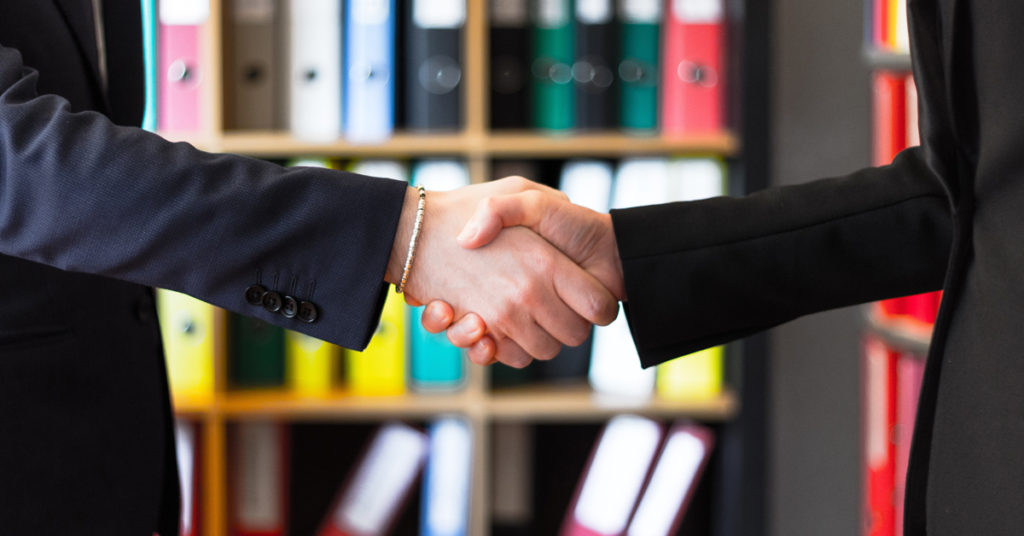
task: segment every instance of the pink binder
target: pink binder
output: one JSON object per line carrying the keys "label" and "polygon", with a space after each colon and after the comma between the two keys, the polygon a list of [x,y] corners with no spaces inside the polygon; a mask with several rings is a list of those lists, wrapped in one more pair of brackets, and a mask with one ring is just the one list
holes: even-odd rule
{"label": "pink binder", "polygon": [[670,0],[664,25],[663,57],[662,126],[665,135],[674,135],[720,131],[724,126],[725,67],[724,62],[724,11],[723,0]]}
{"label": "pink binder", "polygon": [[203,113],[201,96],[206,75],[202,49],[203,29],[209,14],[208,0],[165,0],[160,3],[160,23],[158,43],[158,106],[157,127],[160,131],[191,134],[201,131]]}

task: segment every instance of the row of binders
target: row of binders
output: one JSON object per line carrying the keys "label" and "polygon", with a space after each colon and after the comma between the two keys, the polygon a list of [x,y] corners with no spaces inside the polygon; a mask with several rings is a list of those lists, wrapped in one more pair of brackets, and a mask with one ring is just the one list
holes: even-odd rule
{"label": "row of binders", "polygon": [[537,128],[551,131],[624,129],[630,131],[659,132],[666,136],[721,131],[726,125],[726,11],[722,0],[540,0],[534,3],[523,0],[492,0],[490,6],[491,115],[493,128]]}
{"label": "row of binders", "polygon": [[[876,167],[890,164],[900,151],[920,144],[917,91],[912,75],[900,72],[881,71],[874,74],[873,83],[873,159]],[[937,316],[941,299],[941,291],[925,293],[880,301],[878,310],[885,319],[906,320],[923,325],[933,325]]]}
{"label": "row of binders", "polygon": [[[422,132],[455,131],[464,125],[465,48],[480,45],[465,41],[466,0],[224,0],[224,113],[226,129],[288,129],[296,138],[325,143],[341,138],[354,143],[376,143],[388,139],[396,128]],[[595,129],[659,130],[667,135],[721,131],[725,122],[725,17],[723,0],[490,0],[491,115],[493,128],[536,128],[555,131]],[[143,0],[147,75],[147,129],[186,134],[203,133],[212,114],[209,90],[209,0]]]}
{"label": "row of binders", "polygon": [[925,365],[924,356],[901,352],[889,347],[880,339],[870,336],[864,343],[862,409],[864,417],[863,449],[864,457],[864,527],[866,536],[901,536],[903,532],[904,489],[915,418]]}
{"label": "row of binders", "polygon": [[865,40],[873,49],[896,53],[909,54],[909,31],[907,12],[907,0],[865,0],[866,11],[865,20]]}
{"label": "row of binders", "polygon": [[[408,308],[400,297],[391,292],[385,304],[380,324],[365,352],[345,351],[334,345],[236,314],[229,317],[229,384],[234,387],[286,387],[303,396],[323,396],[335,391],[344,383],[346,393],[354,395],[400,395],[410,389],[417,391],[450,391],[463,386],[467,368],[463,353],[449,344],[444,334],[431,334],[423,330],[419,318],[423,308]],[[493,376],[497,388],[538,381],[588,381],[596,392],[621,399],[644,399],[655,394],[668,399],[703,399],[717,397],[722,390],[724,349],[717,346],[645,371],[641,367],[623,311],[610,326],[596,328],[590,338],[578,347],[566,347],[556,359],[519,370],[495,365]],[[616,162],[600,160],[572,160],[560,165],[558,185],[574,202],[604,213],[611,209],[722,196],[726,188],[726,168],[718,158],[703,158],[630,158]],[[173,390],[180,394],[202,397],[213,393],[213,307],[185,295],[161,290],[157,298]],[[412,183],[433,191],[457,188],[470,183],[467,166],[461,161],[435,159],[413,162],[410,174],[402,162],[370,160],[356,162],[347,169],[366,175],[404,180],[411,175]],[[536,177],[542,174],[530,161],[504,161],[494,164],[495,176],[520,175]],[[292,164],[341,167],[330,161],[300,160]]]}
{"label": "row of binders", "polygon": [[[418,483],[420,488],[418,533],[424,536],[464,536],[469,534],[471,500],[480,500],[481,493],[473,490],[474,433],[469,421],[452,415],[429,422],[425,430],[400,422],[384,423],[373,433],[346,474],[334,482],[332,498],[317,516],[315,536],[369,536],[393,533]],[[641,416],[619,415],[607,422],[592,448],[573,495],[566,506],[560,534],[564,536],[600,535],[665,536],[675,533],[696,490],[713,449],[715,432],[703,425],[681,420],[668,426]],[[229,533],[239,536],[282,536],[295,526],[288,518],[302,510],[290,500],[317,503],[317,486],[308,485],[289,465],[299,462],[290,451],[293,428],[279,423],[248,421],[231,426],[229,440]],[[203,472],[196,424],[179,420],[176,429],[180,477],[182,484],[182,536],[194,536],[202,518],[200,478]],[[508,466],[501,447],[517,447],[513,455],[531,450],[528,444],[514,441],[498,445],[494,465],[497,476]],[[504,437],[530,441],[524,425],[498,425],[496,431]],[[525,475],[508,475],[510,489]],[[503,508],[497,502],[506,500],[493,495],[495,514]],[[517,491],[531,497],[530,485]]]}

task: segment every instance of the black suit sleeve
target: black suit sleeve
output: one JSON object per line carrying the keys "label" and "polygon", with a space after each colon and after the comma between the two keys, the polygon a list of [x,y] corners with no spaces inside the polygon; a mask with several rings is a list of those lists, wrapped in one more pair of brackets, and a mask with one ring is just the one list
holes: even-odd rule
{"label": "black suit sleeve", "polygon": [[643,366],[649,366],[707,347],[731,341],[810,313],[869,301],[940,289],[947,268],[954,228],[947,194],[935,173],[924,163],[922,151],[913,147],[901,153],[890,166],[861,170],[848,176],[769,190],[741,198],[723,198],[612,211],[612,218],[623,267],[628,301],[625,310]]}
{"label": "black suit sleeve", "polygon": [[[63,98],[36,93],[37,73],[25,67],[18,51],[0,46],[0,253],[74,271],[90,273],[184,292],[216,305],[352,348],[364,348],[376,326],[387,287],[383,279],[406,188],[403,183],[314,168],[287,168],[239,156],[206,154],[185,143],[171,143],[141,129],[116,126],[103,116],[92,112],[73,113]],[[268,288],[318,304],[320,318],[310,325],[248,304],[244,289],[258,281]]]}

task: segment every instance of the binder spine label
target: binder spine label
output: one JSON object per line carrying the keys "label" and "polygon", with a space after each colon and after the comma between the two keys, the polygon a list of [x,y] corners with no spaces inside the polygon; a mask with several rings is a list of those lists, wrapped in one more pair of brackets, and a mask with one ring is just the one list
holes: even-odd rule
{"label": "binder spine label", "polygon": [[466,5],[465,0],[413,0],[413,20],[417,26],[427,29],[456,29],[462,27],[466,18]]}
{"label": "binder spine label", "polygon": [[620,0],[620,15],[625,22],[630,23],[656,24],[660,21],[661,15],[661,6],[659,0]]}
{"label": "binder spine label", "polygon": [[209,0],[164,0],[159,3],[159,14],[160,22],[165,25],[200,25],[204,23],[209,16]]}
{"label": "binder spine label", "polygon": [[579,21],[586,24],[604,24],[610,22],[612,17],[612,9],[611,0],[577,0],[576,9],[576,16]]}
{"label": "binder spine label", "polygon": [[490,14],[492,25],[499,27],[525,27],[528,21],[527,0],[491,0],[490,9]]}
{"label": "binder spine label", "polygon": [[567,0],[539,0],[537,6],[537,25],[542,28],[556,28],[568,24],[569,20],[569,5]]}
{"label": "binder spine label", "polygon": [[384,24],[390,15],[390,2],[387,0],[353,0],[351,16],[355,24],[372,25]]}
{"label": "binder spine label", "polygon": [[712,24],[721,22],[723,17],[723,11],[722,0],[673,0],[672,6],[675,17],[684,22],[694,24]]}
{"label": "binder spine label", "polygon": [[234,0],[232,12],[233,16],[235,22],[241,24],[261,24],[272,23],[275,15],[275,6],[273,0]]}

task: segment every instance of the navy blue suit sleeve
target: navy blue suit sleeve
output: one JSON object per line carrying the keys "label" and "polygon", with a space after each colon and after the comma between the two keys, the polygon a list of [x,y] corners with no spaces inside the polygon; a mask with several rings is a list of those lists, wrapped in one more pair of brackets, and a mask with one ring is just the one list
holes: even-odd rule
{"label": "navy blue suit sleeve", "polygon": [[[73,113],[64,99],[36,92],[37,73],[24,67],[18,51],[0,46],[0,253],[74,271],[90,273],[185,292],[210,303],[351,348],[363,349],[376,327],[387,287],[383,279],[404,197],[405,183],[316,168],[285,168],[252,158],[204,153],[185,143],[172,143],[141,129],[117,126],[97,112]],[[247,304],[244,290],[258,280],[267,288],[317,303],[321,315],[312,325]]]}
{"label": "navy blue suit sleeve", "polygon": [[873,300],[941,289],[950,253],[954,227],[949,198],[936,174],[926,165],[919,147],[901,152],[892,165],[862,170],[847,176],[769,190],[741,198],[723,198],[612,211],[612,219],[624,271],[627,300],[625,310],[643,366],[650,366],[700,349],[735,340],[807,314]]}

